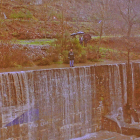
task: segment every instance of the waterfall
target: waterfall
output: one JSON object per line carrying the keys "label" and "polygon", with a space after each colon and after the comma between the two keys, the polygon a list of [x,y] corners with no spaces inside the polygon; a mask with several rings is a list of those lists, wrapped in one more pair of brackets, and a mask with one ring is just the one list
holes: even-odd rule
{"label": "waterfall", "polygon": [[134,96],[135,98],[134,91],[134,68],[132,63],[131,62],[131,66],[132,76],[132,108],[134,108]]}
{"label": "waterfall", "polygon": [[126,64],[117,64],[113,65],[88,66],[82,67],[66,68],[43,70],[28,71],[14,72],[10,72],[0,73],[0,122],[1,126],[0,137],[3,140],[13,138],[17,138],[33,140],[43,139],[56,140],[61,139],[66,140],[86,135],[86,134],[94,132],[101,130],[102,122],[102,116],[109,112],[116,117],[118,115],[122,118],[121,113],[122,115],[123,97],[125,103],[127,100],[127,87],[126,83],[127,79],[126,74]]}
{"label": "waterfall", "polygon": [[123,104],[124,106],[127,102],[127,75],[126,70],[127,72],[126,67],[126,65],[124,64],[122,65],[123,75],[123,83],[124,95],[124,99]]}
{"label": "waterfall", "polygon": [[[73,137],[77,137],[92,132],[92,100],[92,96],[91,72],[91,67],[80,67],[82,68],[64,69],[40,70],[35,71],[19,72],[4,73],[0,74],[1,90],[1,96],[2,96],[0,104],[2,109],[1,115],[2,117],[2,133],[1,137],[4,139],[7,139],[11,137],[18,137],[27,138],[31,140],[35,139],[42,136],[42,139],[58,139],[58,137],[61,139],[69,139]],[[14,136],[11,134],[15,134]]]}
{"label": "waterfall", "polygon": [[120,73],[119,66],[117,65],[111,65],[109,68],[109,88],[110,92],[111,104],[111,109],[110,111],[112,115],[116,114],[118,109],[118,108],[122,107],[122,94],[121,87],[122,89],[121,84]]}

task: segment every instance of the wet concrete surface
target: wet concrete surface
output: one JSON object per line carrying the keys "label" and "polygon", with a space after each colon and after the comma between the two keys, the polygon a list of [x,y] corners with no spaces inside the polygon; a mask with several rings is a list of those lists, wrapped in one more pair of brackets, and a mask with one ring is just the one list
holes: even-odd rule
{"label": "wet concrete surface", "polygon": [[[128,136],[113,132],[105,131],[101,131],[94,133],[85,135],[84,137],[72,139],[73,140],[140,140],[140,136],[139,138],[135,136]],[[32,67],[17,69],[18,68],[8,69],[1,69],[1,72],[19,71],[34,70],[48,69],[57,68],[69,68],[69,65],[68,64],[64,65],[58,64],[60,65],[54,65],[39,67]],[[8,123],[7,120],[10,119],[12,119],[9,121],[11,121],[16,118],[16,117],[21,115],[21,114],[25,112],[27,107],[20,109],[20,107],[18,108],[11,107],[11,111],[7,114],[10,114],[6,116],[3,115],[3,116],[5,119],[3,123],[3,127],[4,126]],[[122,63],[123,62],[105,61],[107,62],[93,63],[79,64],[75,64],[76,67],[85,66],[98,65],[102,65]],[[8,112],[8,110],[5,106],[5,108],[3,108],[3,112]],[[20,110],[19,113],[14,113],[12,112],[17,112],[17,110]],[[25,79],[21,80],[24,81],[24,80]]]}
{"label": "wet concrete surface", "polygon": [[104,131],[100,131],[98,132],[93,133],[89,134],[86,134],[85,136],[77,138],[71,139],[72,140],[140,140],[140,137],[133,136],[129,136],[121,134],[114,132]]}

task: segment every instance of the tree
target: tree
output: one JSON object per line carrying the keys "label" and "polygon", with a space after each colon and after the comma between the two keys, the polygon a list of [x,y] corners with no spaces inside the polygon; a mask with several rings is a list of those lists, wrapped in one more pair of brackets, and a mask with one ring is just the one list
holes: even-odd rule
{"label": "tree", "polygon": [[98,24],[100,25],[99,28],[99,41],[97,55],[97,59],[99,59],[99,49],[101,45],[102,35],[103,35],[104,25],[107,18],[107,15],[109,7],[109,1],[111,0],[99,0],[95,1],[97,17],[95,17],[99,20]]}
{"label": "tree", "polygon": [[139,2],[136,0],[120,0],[116,2],[118,3],[117,4],[119,12],[121,16],[124,21],[124,27],[126,27],[126,39],[123,40],[127,43],[126,48],[127,46],[128,55],[127,72],[127,102],[125,106],[124,107],[124,116],[126,116],[125,121],[129,123],[131,123],[131,115],[133,115],[129,112],[131,112],[131,108],[134,108],[133,104],[132,95],[131,86],[131,82],[130,84],[131,79],[130,74],[131,76],[130,70],[131,72],[130,61],[130,51],[132,51],[132,49],[136,44],[136,40],[134,44],[132,44],[130,36],[132,36],[133,26],[137,24],[139,20],[139,10],[138,5],[139,7]]}
{"label": "tree", "polygon": [[140,11],[138,7],[139,4],[137,0],[119,0],[117,3],[117,4],[119,11],[119,12],[121,16],[125,22],[126,23],[124,23],[127,28],[127,31],[126,36],[129,37],[130,37],[132,30],[132,28],[134,25],[135,24],[138,22],[139,18],[139,13]]}

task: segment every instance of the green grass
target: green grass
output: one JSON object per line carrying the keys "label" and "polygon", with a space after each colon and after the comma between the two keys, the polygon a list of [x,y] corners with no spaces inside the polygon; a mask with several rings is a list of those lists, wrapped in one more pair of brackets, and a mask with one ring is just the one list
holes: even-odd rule
{"label": "green grass", "polygon": [[27,44],[28,45],[47,45],[52,43],[52,41],[53,43],[55,39],[37,39],[33,40],[18,40],[14,43],[18,44],[25,45]]}
{"label": "green grass", "polygon": [[101,53],[106,52],[118,52],[118,51],[114,49],[115,50],[108,48],[104,48],[100,47],[99,50]]}
{"label": "green grass", "polygon": [[[122,37],[119,35],[118,36],[110,35],[106,36],[108,35],[104,36],[101,36],[101,37],[102,40],[112,38]],[[98,39],[99,41],[100,37],[99,35],[95,36],[92,36],[92,39]]]}

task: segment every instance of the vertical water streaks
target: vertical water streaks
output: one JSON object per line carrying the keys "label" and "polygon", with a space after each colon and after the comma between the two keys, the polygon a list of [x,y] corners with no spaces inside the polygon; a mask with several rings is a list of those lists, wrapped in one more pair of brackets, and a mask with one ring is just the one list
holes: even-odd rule
{"label": "vertical water streaks", "polygon": [[[29,133],[30,133],[28,124],[24,125],[22,124],[27,123],[30,118],[27,117],[30,115],[25,116],[21,114],[25,113],[30,107],[29,96],[28,88],[29,90],[28,86],[26,74],[25,72],[18,72],[16,73],[11,73],[11,77],[13,77],[14,89],[12,94],[16,94],[16,98],[15,100],[17,104],[16,103],[16,107],[13,113],[17,113],[15,117],[15,119],[15,120],[13,119],[12,123],[7,125],[11,125],[11,127],[16,128],[18,129],[15,130],[15,134],[17,134],[17,130],[19,134],[18,136],[14,136],[12,137],[17,137],[26,138],[23,136],[25,136]],[[18,119],[16,119],[17,118],[18,116]]]}
{"label": "vertical water streaks", "polygon": [[[121,90],[123,87],[121,85],[122,80],[121,82],[120,68],[118,64],[115,65],[116,69],[116,70],[114,74],[115,80],[115,84],[114,88],[115,86],[115,91],[117,95],[114,97],[116,98],[116,102],[115,102],[117,106],[117,111],[118,109],[118,108],[122,107],[122,101],[123,103],[122,98],[122,90]],[[116,97],[117,96],[117,99]]]}
{"label": "vertical water streaks", "polygon": [[110,111],[112,115],[116,114],[119,107],[122,107],[122,92],[121,87],[122,89],[121,85],[121,81],[119,67],[116,63],[116,65],[110,65],[109,70],[109,88],[110,92],[111,106],[110,104],[111,109]]}
{"label": "vertical water streaks", "polygon": [[[119,122],[120,120],[123,121],[123,104],[124,106],[123,102],[125,99],[126,98],[122,96],[125,96],[126,89],[123,89],[127,87],[126,86],[124,82],[126,80],[125,76],[126,72],[125,70],[121,70],[124,68],[123,64],[116,64],[114,65],[109,65],[109,82],[108,80],[109,84],[109,92],[110,96],[109,94],[110,100],[110,115],[111,113],[110,117],[114,119],[112,120],[115,120],[117,124],[120,129],[120,133],[122,133],[120,122]],[[113,129],[114,128],[112,124],[110,123],[111,124],[107,127],[109,127]]]}
{"label": "vertical water streaks", "polygon": [[132,74],[132,94],[133,106],[131,107],[135,108],[139,108],[140,106],[140,93],[139,95],[140,89],[140,85],[139,87],[140,83],[140,63],[133,63],[131,64]]}
{"label": "vertical water streaks", "polygon": [[139,115],[140,101],[139,103],[140,99],[140,95],[139,93],[140,89],[140,85],[139,87],[140,83],[140,79],[139,81],[140,74],[140,70],[139,63],[131,63],[131,67],[132,79],[131,77],[132,84],[131,82],[132,86],[131,84],[132,88],[132,100],[131,115],[131,121],[132,123],[139,122]]}
{"label": "vertical water streaks", "polygon": [[[26,87],[23,93],[25,96],[26,94],[26,110],[27,116],[23,117],[21,117],[23,121],[25,121],[27,118],[27,122],[23,122],[21,120],[20,127],[20,137],[23,139],[28,139],[30,140],[32,136],[31,137],[32,133],[31,134],[32,130],[33,122],[34,119],[31,114],[32,114],[33,110],[32,112],[32,108],[34,108],[35,103],[34,88],[33,83],[34,85],[34,79],[33,74],[34,76],[33,72],[24,72],[22,77],[24,78],[25,86]],[[32,115],[35,117],[36,117],[36,115]],[[24,110],[23,114],[25,112]],[[28,111],[29,110],[31,111]]]}
{"label": "vertical water streaks", "polygon": [[91,68],[89,67],[87,67],[85,68],[86,72],[86,78],[87,76],[86,81],[87,79],[86,83],[85,88],[86,86],[86,90],[85,94],[87,94],[86,103],[87,106],[86,107],[87,113],[86,111],[87,115],[86,121],[87,127],[87,131],[85,132],[89,133],[93,132],[92,127],[92,101],[93,103],[92,96],[93,96],[91,84]]}
{"label": "vertical water streaks", "polygon": [[[23,81],[19,81],[18,76],[18,74],[16,73],[8,74],[7,72],[6,77],[7,81],[8,81],[7,85],[9,97],[9,103],[10,103],[8,108],[7,109],[9,110],[10,114],[10,118],[7,120],[11,122],[12,121],[17,117],[16,110],[16,109],[18,110],[17,108],[21,108],[19,110],[21,111],[23,110],[22,107],[24,104],[23,98],[22,93],[23,95],[20,83],[21,82]],[[14,137],[19,137],[20,133],[20,129],[19,124],[18,122],[14,122],[12,123],[17,125],[12,125],[12,124],[7,127],[8,128],[8,132],[11,132],[8,134],[7,135],[9,139],[11,134],[13,138]],[[13,107],[13,102],[16,105],[14,106]],[[13,101],[11,100],[14,99]],[[14,96],[15,94],[15,98]]]}
{"label": "vertical water streaks", "polygon": [[135,80],[134,77],[134,67],[132,62],[130,65],[132,76],[132,108],[136,107],[135,106],[135,101],[134,88],[135,88],[134,85]]}
{"label": "vertical water streaks", "polygon": [[121,90],[122,94],[122,107],[124,107],[127,103],[127,75],[126,64],[124,63],[120,64],[118,64],[120,72],[120,79],[121,83],[120,81],[121,84],[121,88],[122,92]]}
{"label": "vertical water streaks", "polygon": [[113,114],[114,114],[113,110],[114,112],[114,97],[113,99],[111,98],[115,95],[112,94],[114,94],[113,85],[113,76],[112,75],[113,71],[113,67],[109,67],[109,83],[110,97],[110,105],[111,103],[110,108],[110,113]]}
{"label": "vertical water streaks", "polygon": [[90,132],[91,131],[92,111],[92,105],[91,82],[90,67],[80,67],[82,68],[78,68],[63,70],[63,74],[65,78],[62,82],[62,92],[64,100],[63,117],[63,126],[61,127],[61,131],[64,139],[69,139],[73,137],[78,137],[85,134]]}
{"label": "vertical water streaks", "polygon": [[[68,80],[67,93],[69,97],[69,109],[70,113],[69,111],[69,116],[68,118],[70,122],[65,125],[68,129],[68,130],[70,133],[69,138],[71,137],[75,137],[75,132],[74,134],[75,128],[73,124],[76,122],[75,115],[76,112],[75,103],[77,99],[77,97],[75,96],[78,90],[79,87],[78,84],[76,88],[76,80],[80,80],[77,78],[79,74],[78,72],[79,72],[77,68],[77,71],[74,69],[70,69],[66,71],[69,73],[67,73],[68,75]],[[65,135],[67,135],[66,132]],[[67,119],[66,117],[65,119]],[[77,76],[76,74],[77,73]],[[65,101],[66,103],[66,100]]]}
{"label": "vertical water streaks", "polygon": [[111,103],[110,97],[109,80],[109,66],[107,65],[103,66],[99,65],[101,66],[96,66],[95,69],[95,95],[93,96],[97,96],[96,97],[94,101],[96,102],[95,107],[95,119],[94,121],[96,125],[96,131],[101,129],[102,123],[102,115],[107,114],[110,112],[110,101]]}
{"label": "vertical water streaks", "polygon": [[[4,115],[9,111],[7,110],[6,109],[6,108],[8,105],[7,101],[8,103],[8,96],[6,90],[7,92],[6,88],[7,89],[5,86],[5,80],[3,79],[5,79],[3,75],[3,74],[0,75],[1,79],[1,96],[2,98],[1,99],[2,103],[1,101],[2,108],[1,112],[2,111],[2,128],[4,124],[3,123],[7,122],[6,121],[6,116]],[[4,139],[5,138],[6,140],[7,136],[7,128],[5,129],[1,129],[1,139]],[[9,117],[9,113],[8,116],[7,117]]]}
{"label": "vertical water streaks", "polygon": [[[74,130],[75,129],[71,127],[71,124],[73,124],[75,120],[73,118],[72,121],[70,115],[76,111],[74,111],[75,107],[74,109],[73,96],[73,92],[75,96],[75,93],[77,89],[76,87],[75,89],[76,83],[75,84],[76,80],[75,82],[76,77],[75,77],[76,75],[74,70],[72,69],[64,69],[61,71],[61,75],[60,74],[61,80],[62,95],[63,103],[64,103],[63,110],[63,126],[61,128],[62,131],[61,136],[65,139],[69,139],[71,135],[71,132],[72,134]],[[69,75],[70,73],[71,75],[71,76]],[[61,76],[62,74],[64,76]]]}
{"label": "vertical water streaks", "polygon": [[2,139],[2,129],[1,131],[2,125],[2,113],[3,115],[2,108],[2,75],[0,73],[0,139]]}
{"label": "vertical water streaks", "polygon": [[[3,127],[9,122],[7,121],[12,121],[16,116],[15,109],[16,111],[17,102],[16,97],[17,99],[16,95],[16,91],[14,85],[15,87],[13,75],[11,74],[6,73],[1,75],[2,76],[1,78],[2,94],[2,121],[3,121],[2,123]],[[19,128],[19,125],[18,125],[15,127],[14,127],[11,125],[10,124],[8,128],[3,128],[2,131],[2,139],[7,139],[11,137],[12,135],[12,137],[17,136],[19,136],[19,131],[15,131]]]}
{"label": "vertical water streaks", "polygon": [[[24,84],[24,80],[20,79],[19,81],[19,77],[21,73],[5,73],[0,75],[1,79],[1,87],[2,103],[1,101],[2,107],[2,130],[1,128],[2,134],[2,139],[7,139],[13,137],[18,137],[20,136],[20,132],[19,121],[21,119],[17,120],[13,120],[22,114],[26,109],[25,110],[26,102],[26,96],[23,92],[25,83]],[[25,90],[25,93],[27,93],[27,90]]]}
{"label": "vertical water streaks", "polygon": [[[140,73],[140,63],[136,64],[138,65],[138,71],[137,78],[137,82],[135,83],[137,88],[136,89],[135,93],[136,91],[135,96],[135,97],[137,100],[136,101],[136,105],[140,107],[140,94],[139,93],[140,89],[140,85],[139,87],[140,83],[140,79],[139,81]],[[137,91],[138,91],[138,92],[137,93]]]}
{"label": "vertical water streaks", "polygon": [[122,69],[123,73],[122,71],[123,77],[123,85],[122,90],[123,88],[123,104],[124,106],[127,102],[127,79],[126,66],[125,64],[122,64]]}
{"label": "vertical water streaks", "polygon": [[[58,96],[56,95],[60,94],[56,92],[56,87],[57,89],[56,84],[55,73],[59,73],[59,70],[50,70],[52,71],[48,71],[46,77],[47,75],[48,80],[47,78],[48,82],[48,86],[47,84],[49,95],[49,104],[50,112],[45,112],[49,114],[48,123],[49,124],[48,131],[47,136],[48,134],[48,139],[53,139],[55,140],[57,136],[58,131],[55,125],[55,122],[57,118],[57,112],[58,100]],[[44,90],[45,94],[47,93]],[[44,110],[40,111],[41,112]]]}
{"label": "vertical water streaks", "polygon": [[91,125],[92,119],[92,107],[91,109],[92,105],[92,98],[91,83],[91,71],[90,67],[84,67],[82,68],[79,69],[80,82],[79,80],[80,84],[80,97],[81,95],[80,102],[81,100],[80,107],[81,107],[79,113],[81,113],[81,120],[82,118],[81,122],[82,121],[81,123],[83,124],[82,126],[81,133],[82,135],[90,132],[92,127]]}
{"label": "vertical water streaks", "polygon": [[[117,110],[121,110],[123,100],[121,95],[124,95],[124,102],[128,101],[127,100],[127,93],[126,89],[127,87],[126,83],[127,79],[126,74],[126,67],[124,63],[120,65],[116,64],[114,65],[92,66],[69,68],[42,70],[19,72],[4,73],[0,74],[0,117],[0,121],[2,124],[0,133],[3,140],[5,139],[12,138],[20,137],[21,139],[36,140],[40,139],[45,140],[67,140],[76,137],[82,136],[88,133],[94,132],[101,129],[101,124],[102,114],[106,115],[108,113],[117,114]],[[135,77],[135,75],[132,75],[132,81]],[[105,109],[103,111],[102,105]],[[136,87],[134,85],[133,89]]]}
{"label": "vertical water streaks", "polygon": [[97,94],[96,89],[96,77],[95,70],[95,66],[92,66],[90,67],[91,71],[91,92],[92,98],[91,96],[92,102],[92,127],[91,127],[94,132],[97,131],[97,120],[98,116],[96,115],[97,101],[97,97],[96,92]]}
{"label": "vertical water streaks", "polygon": [[[52,75],[50,71],[51,70],[44,70],[40,71],[40,76],[39,76],[40,78],[39,83],[40,81],[39,95],[37,107],[39,110],[39,132],[40,130],[39,137],[41,139],[48,139],[48,129],[49,131],[52,125],[52,121],[51,119],[52,115],[51,106],[50,104],[52,103],[51,97],[50,99],[51,94],[50,93],[51,91],[49,82],[51,81],[51,75]],[[51,132],[49,136],[52,136],[52,134]]]}

